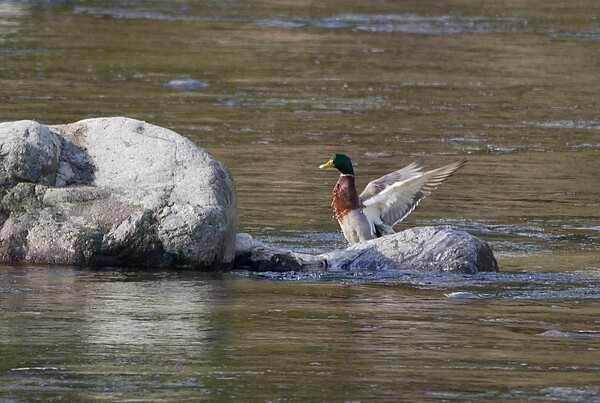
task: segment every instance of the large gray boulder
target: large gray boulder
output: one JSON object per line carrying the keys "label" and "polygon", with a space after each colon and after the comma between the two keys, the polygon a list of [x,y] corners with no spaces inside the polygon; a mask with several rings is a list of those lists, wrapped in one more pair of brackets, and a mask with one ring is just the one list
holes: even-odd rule
{"label": "large gray boulder", "polygon": [[169,130],[129,118],[86,119],[69,125],[47,126],[31,121],[0,123],[0,261],[20,261],[82,265],[106,265],[160,267],[181,265],[206,268],[229,267],[233,261],[235,250],[236,198],[234,182],[226,167],[194,143]]}
{"label": "large gray boulder", "polygon": [[317,268],[321,270],[363,273],[378,271],[395,272],[421,272],[474,274],[478,272],[498,272],[497,262],[489,245],[484,241],[464,231],[446,226],[420,227],[410,229],[387,236],[355,244],[343,250],[314,256],[294,253],[267,246],[253,239],[248,234],[238,234],[239,245],[236,255],[236,267],[253,271],[272,271],[297,270],[308,268]]}

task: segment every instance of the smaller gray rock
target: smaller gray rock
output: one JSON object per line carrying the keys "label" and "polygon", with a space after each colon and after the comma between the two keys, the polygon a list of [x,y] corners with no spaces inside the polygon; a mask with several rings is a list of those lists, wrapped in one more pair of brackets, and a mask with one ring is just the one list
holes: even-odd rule
{"label": "smaller gray rock", "polygon": [[331,271],[347,271],[361,273],[377,271],[420,272],[474,274],[478,272],[498,272],[498,266],[490,246],[483,240],[458,229],[445,226],[437,227],[419,227],[410,229],[391,235],[353,245],[344,250],[318,255],[299,254],[268,246],[255,240],[249,234],[238,234],[234,268],[255,271],[295,271],[305,268],[326,268]]}
{"label": "smaller gray rock", "polygon": [[331,269],[335,270],[356,271],[368,271],[389,270],[428,272],[473,274],[480,272],[498,272],[497,262],[489,245],[484,241],[464,231],[446,226],[433,227],[429,226],[413,228],[387,236],[353,245],[340,253],[329,254],[325,257],[331,262]]}

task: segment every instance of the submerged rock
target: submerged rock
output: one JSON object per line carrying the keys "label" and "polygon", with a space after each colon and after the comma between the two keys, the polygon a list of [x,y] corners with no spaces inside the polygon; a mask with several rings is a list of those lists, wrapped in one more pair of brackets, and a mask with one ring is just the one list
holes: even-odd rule
{"label": "submerged rock", "polygon": [[0,123],[0,260],[83,265],[107,265],[157,267],[181,265],[210,268],[229,266],[233,261],[235,249],[236,200],[234,181],[226,167],[192,142],[169,130],[129,118],[102,118],[84,120],[76,123],[58,126],[46,126],[30,121]]}
{"label": "submerged rock", "polygon": [[[294,260],[296,265],[293,271],[303,267],[319,267],[334,271],[366,272],[379,271],[454,273],[471,274],[479,272],[498,272],[497,262],[489,245],[484,241],[461,230],[445,226],[438,227],[419,227],[353,245],[344,250],[314,256],[296,254],[266,246],[243,233],[245,250],[236,252],[236,266],[255,271],[281,271],[263,263],[285,256],[287,267],[294,267]],[[243,265],[237,263],[244,261]]]}
{"label": "submerged rock", "polygon": [[289,271],[296,271],[302,269],[302,259],[297,255],[292,252],[279,249],[266,245],[254,239],[248,234],[243,233],[236,236],[236,250],[234,267],[237,269],[244,269],[252,271],[274,271],[278,272]]}

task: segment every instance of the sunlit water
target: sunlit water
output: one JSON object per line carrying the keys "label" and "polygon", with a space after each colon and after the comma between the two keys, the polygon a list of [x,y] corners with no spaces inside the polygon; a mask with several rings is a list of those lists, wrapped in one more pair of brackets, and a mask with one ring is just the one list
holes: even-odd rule
{"label": "sunlit water", "polygon": [[0,268],[0,400],[221,400],[506,400],[600,401],[600,192],[600,79],[600,4],[595,1],[516,2],[512,1],[294,2],[178,1],[0,1],[0,121],[33,119],[53,125],[90,117],[126,115],[173,129],[201,145],[231,167],[238,189],[239,231],[299,252],[318,253],[345,246],[328,205],[336,174],[316,169],[336,151],[352,156],[359,185],[420,158],[431,168],[468,156],[469,164],[425,201],[398,229],[421,225],[453,225],[486,239],[495,250],[502,273],[470,277],[383,273],[344,274],[316,272],[271,275],[131,272],[116,268],[95,271],[61,267],[4,266]]}

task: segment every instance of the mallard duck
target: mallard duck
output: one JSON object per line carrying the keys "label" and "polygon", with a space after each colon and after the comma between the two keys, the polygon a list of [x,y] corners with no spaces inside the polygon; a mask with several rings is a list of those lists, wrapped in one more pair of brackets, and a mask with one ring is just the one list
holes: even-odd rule
{"label": "mallard duck", "polygon": [[409,215],[421,201],[466,163],[466,159],[461,160],[434,170],[423,172],[423,167],[419,161],[414,162],[406,167],[388,174],[369,183],[360,195],[356,192],[354,171],[350,158],[343,154],[334,154],[328,162],[319,166],[320,169],[335,168],[341,173],[332,193],[332,206],[337,220],[347,241],[352,244],[394,233],[393,227]]}

